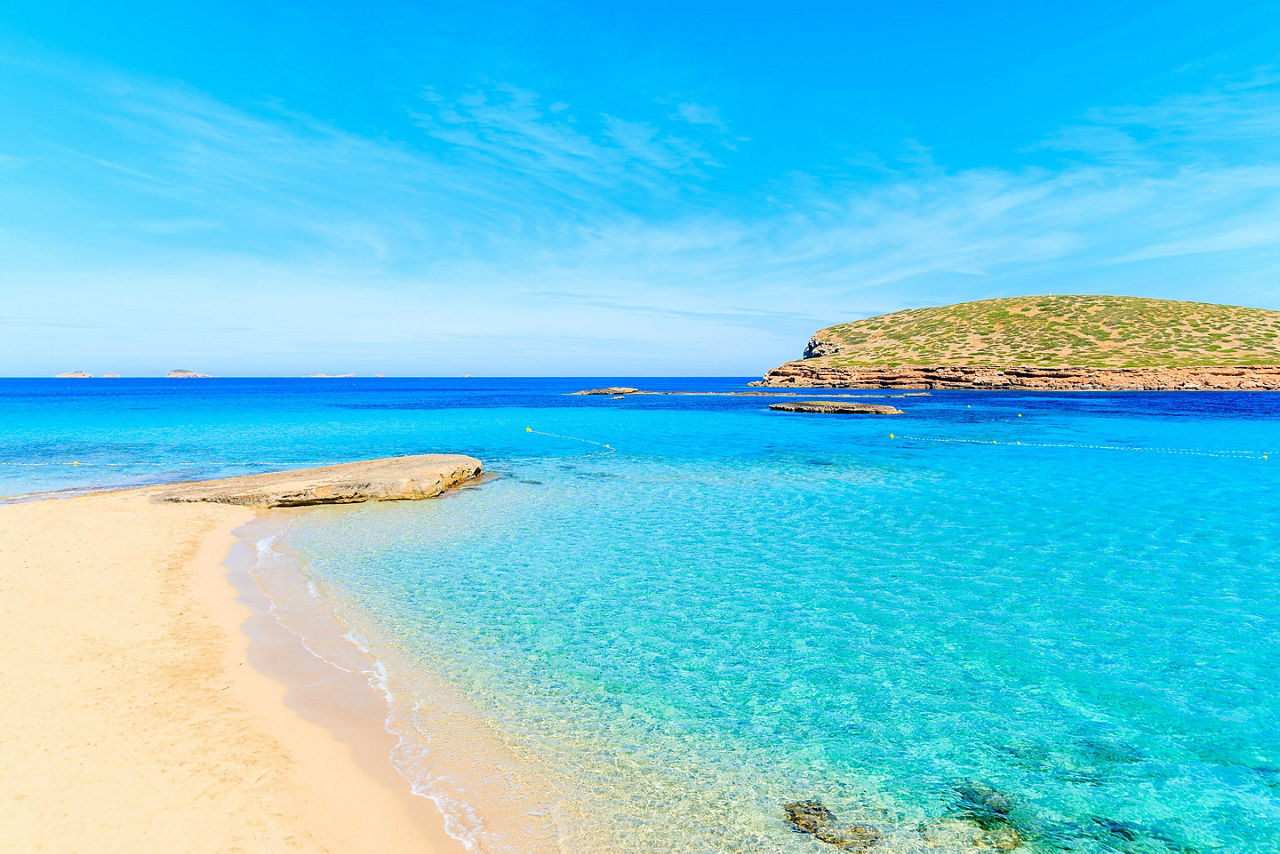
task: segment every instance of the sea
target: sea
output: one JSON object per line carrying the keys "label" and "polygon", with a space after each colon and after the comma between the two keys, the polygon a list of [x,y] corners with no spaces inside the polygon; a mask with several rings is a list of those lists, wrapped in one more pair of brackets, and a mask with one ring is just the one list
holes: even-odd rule
{"label": "sea", "polygon": [[[15,500],[415,453],[462,452],[482,459],[489,478],[437,500],[295,510],[251,531],[255,583],[275,601],[277,617],[334,666],[357,671],[386,699],[386,725],[397,745],[386,760],[446,814],[449,831],[472,850],[490,852],[912,852],[917,851],[1280,852],[1280,393],[1226,393],[810,392],[894,404],[903,415],[843,416],[775,412],[739,378],[337,379],[0,380],[0,495]],[[569,392],[607,384],[704,395],[572,396]]]}

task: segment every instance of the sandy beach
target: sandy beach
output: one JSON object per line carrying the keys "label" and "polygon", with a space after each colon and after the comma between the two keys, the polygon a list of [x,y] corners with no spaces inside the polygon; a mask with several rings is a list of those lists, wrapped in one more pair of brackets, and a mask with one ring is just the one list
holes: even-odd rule
{"label": "sandy beach", "polygon": [[286,685],[253,667],[243,625],[252,615],[229,580],[224,562],[236,540],[231,532],[259,511],[220,504],[162,504],[151,501],[152,489],[0,506],[0,680],[5,701],[0,706],[0,805],[0,849],[15,851],[249,851],[434,852],[461,851],[431,803],[413,796],[404,780],[368,759],[379,733],[339,737],[286,703]]}

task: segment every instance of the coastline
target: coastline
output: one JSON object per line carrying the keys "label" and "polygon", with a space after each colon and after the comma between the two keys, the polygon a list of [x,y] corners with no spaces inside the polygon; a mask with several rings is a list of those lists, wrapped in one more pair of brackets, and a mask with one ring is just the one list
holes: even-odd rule
{"label": "coastline", "polygon": [[[388,763],[383,774],[371,757],[388,734],[355,720],[344,731],[331,730],[288,701],[289,685],[276,677],[304,661],[288,657],[287,637],[274,641],[228,572],[227,558],[238,541],[232,532],[260,515],[250,508],[221,504],[164,504],[151,501],[158,487],[1,505],[5,535],[0,544],[0,668],[9,700],[0,711],[0,763],[8,770],[0,784],[0,842],[14,850],[140,850],[463,851],[430,801],[416,797]],[[266,659],[284,667],[283,671],[255,666]]]}
{"label": "coastline", "polygon": [[1218,366],[1161,368],[1153,367],[1112,368],[1072,366],[1050,367],[1017,366],[946,365],[844,366],[833,364],[829,357],[817,357],[788,362],[768,371],[762,379],[748,384],[757,387],[884,389],[1062,391],[1255,391],[1280,390],[1280,366]]}

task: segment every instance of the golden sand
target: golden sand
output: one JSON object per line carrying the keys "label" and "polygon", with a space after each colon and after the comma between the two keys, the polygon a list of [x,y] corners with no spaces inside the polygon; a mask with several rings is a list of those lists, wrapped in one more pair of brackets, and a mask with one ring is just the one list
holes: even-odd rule
{"label": "golden sand", "polygon": [[222,564],[235,540],[230,531],[254,517],[250,508],[211,504],[181,505],[152,503],[150,489],[0,506],[0,849],[7,851],[105,852],[241,851],[426,852],[461,851],[430,802],[411,796],[405,781],[371,771],[348,744],[285,705],[285,686],[250,666],[242,626],[250,611],[239,601]]}

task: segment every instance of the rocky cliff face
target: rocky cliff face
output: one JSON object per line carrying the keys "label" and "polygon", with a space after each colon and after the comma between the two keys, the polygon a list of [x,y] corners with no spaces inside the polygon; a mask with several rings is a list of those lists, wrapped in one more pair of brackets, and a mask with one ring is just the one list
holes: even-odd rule
{"label": "rocky cliff face", "polygon": [[1280,390],[1280,366],[1138,368],[949,366],[942,365],[845,367],[833,365],[820,357],[786,363],[769,371],[762,380],[751,385],[780,387],[940,389],[1077,390],[1081,391],[1148,390],[1171,391],[1198,390]]}
{"label": "rocky cliff face", "polygon": [[809,359],[832,355],[839,353],[840,345],[838,342],[824,338],[822,330],[812,336],[807,344],[802,359]]}

